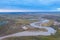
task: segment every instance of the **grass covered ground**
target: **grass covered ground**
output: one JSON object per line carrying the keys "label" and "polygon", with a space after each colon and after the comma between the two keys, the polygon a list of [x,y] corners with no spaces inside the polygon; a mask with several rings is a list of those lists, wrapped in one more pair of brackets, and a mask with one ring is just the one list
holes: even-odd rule
{"label": "grass covered ground", "polygon": [[24,19],[20,19],[18,20],[6,20],[10,22],[9,23],[4,25],[0,25],[0,36],[3,36],[15,33],[24,31],[26,30],[24,30],[20,27],[28,25],[32,22],[35,22],[37,20],[30,20]]}

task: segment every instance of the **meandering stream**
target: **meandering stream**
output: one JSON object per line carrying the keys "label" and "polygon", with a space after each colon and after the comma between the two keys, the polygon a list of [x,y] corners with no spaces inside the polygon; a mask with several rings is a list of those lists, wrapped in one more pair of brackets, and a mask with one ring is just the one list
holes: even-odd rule
{"label": "meandering stream", "polygon": [[[16,33],[9,35],[1,37],[0,36],[0,40],[1,40],[8,37],[14,37],[17,36],[15,37],[24,36],[38,36],[39,35],[48,36],[52,34],[55,34],[56,32],[57,31],[50,27],[44,27],[40,25],[42,24],[38,25],[35,25],[41,22],[35,22],[30,24],[32,27],[39,28],[44,28],[48,30],[47,32],[37,31],[32,31],[34,32],[30,31],[25,31]],[[42,21],[42,23],[43,23],[43,22]]]}

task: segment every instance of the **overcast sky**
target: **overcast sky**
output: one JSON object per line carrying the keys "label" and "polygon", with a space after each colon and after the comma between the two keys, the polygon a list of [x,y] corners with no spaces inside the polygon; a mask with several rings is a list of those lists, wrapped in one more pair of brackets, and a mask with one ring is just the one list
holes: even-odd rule
{"label": "overcast sky", "polygon": [[54,11],[52,10],[60,11],[60,0],[0,0],[0,9],[6,9],[15,10],[13,9],[22,10],[44,10],[47,11],[45,10]]}

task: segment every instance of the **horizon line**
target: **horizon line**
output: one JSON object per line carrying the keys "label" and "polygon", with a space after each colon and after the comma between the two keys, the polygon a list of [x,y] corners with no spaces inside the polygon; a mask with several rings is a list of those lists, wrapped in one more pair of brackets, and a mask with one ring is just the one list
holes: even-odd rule
{"label": "horizon line", "polygon": [[60,12],[60,11],[56,10],[24,10],[12,9],[0,9],[0,12]]}

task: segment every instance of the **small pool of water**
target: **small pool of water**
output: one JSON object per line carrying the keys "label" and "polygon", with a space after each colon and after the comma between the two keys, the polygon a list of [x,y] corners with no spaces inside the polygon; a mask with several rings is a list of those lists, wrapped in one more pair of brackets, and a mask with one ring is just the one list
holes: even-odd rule
{"label": "small pool of water", "polygon": [[0,25],[4,25],[5,24],[9,22],[7,21],[0,21]]}

